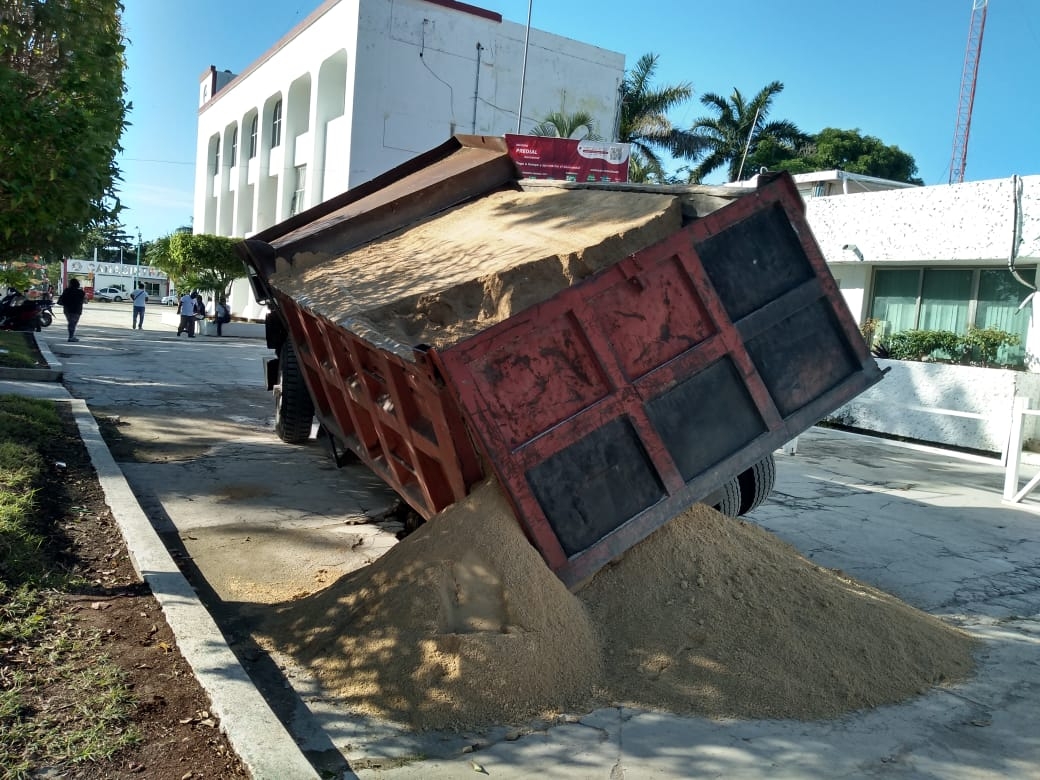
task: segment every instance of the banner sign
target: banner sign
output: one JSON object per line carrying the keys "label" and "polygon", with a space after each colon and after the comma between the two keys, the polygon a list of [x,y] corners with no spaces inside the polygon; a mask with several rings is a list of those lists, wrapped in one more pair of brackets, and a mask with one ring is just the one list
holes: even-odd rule
{"label": "banner sign", "polygon": [[164,280],[168,277],[165,272],[153,267],[75,259],[66,259],[67,273],[78,274],[96,274],[108,276],[121,276],[131,278]]}
{"label": "banner sign", "polygon": [[630,144],[569,139],[555,137],[506,134],[505,138],[510,155],[524,177],[584,182],[627,182]]}

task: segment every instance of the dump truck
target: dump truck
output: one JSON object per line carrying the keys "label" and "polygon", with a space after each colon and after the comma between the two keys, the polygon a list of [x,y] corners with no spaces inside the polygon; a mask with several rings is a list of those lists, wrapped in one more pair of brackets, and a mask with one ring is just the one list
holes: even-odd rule
{"label": "dump truck", "polygon": [[239,243],[255,298],[268,306],[266,380],[275,397],[275,426],[283,441],[307,442],[314,420],[337,465],[362,460],[426,521],[464,497],[484,478],[498,479],[526,535],[553,571],[573,589],[695,502],[711,503],[732,516],[751,511],[774,487],[774,451],[882,378],[805,221],[803,203],[789,175],[761,176],[756,188],[594,183],[522,179],[501,137],[459,136],[364,184]]}

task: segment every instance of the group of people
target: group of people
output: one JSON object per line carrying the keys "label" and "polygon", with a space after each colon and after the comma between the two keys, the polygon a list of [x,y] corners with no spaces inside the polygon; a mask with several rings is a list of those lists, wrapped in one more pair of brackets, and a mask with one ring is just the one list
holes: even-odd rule
{"label": "group of people", "polygon": [[[190,339],[195,337],[195,323],[207,317],[207,305],[203,301],[201,294],[196,290],[181,296],[179,303],[180,322],[177,332],[178,337],[185,331]],[[217,336],[222,336],[222,327],[231,320],[230,309],[226,303],[225,298],[221,297],[212,312],[213,319],[217,329]]]}
{"label": "group of people", "polygon": [[[80,341],[75,334],[86,300],[86,295],[78,279],[72,278],[57,300],[58,305],[62,306],[68,329],[68,343]],[[180,321],[177,332],[178,338],[182,332],[187,332],[189,338],[194,338],[196,321],[204,319],[207,314],[205,304],[200,293],[196,290],[181,297],[179,307]],[[132,329],[143,329],[145,310],[148,296],[143,283],[139,283],[137,288],[131,292],[130,297],[132,301]],[[213,310],[213,318],[217,328],[217,335],[222,337],[222,327],[231,320],[231,312],[225,298],[221,297]]]}

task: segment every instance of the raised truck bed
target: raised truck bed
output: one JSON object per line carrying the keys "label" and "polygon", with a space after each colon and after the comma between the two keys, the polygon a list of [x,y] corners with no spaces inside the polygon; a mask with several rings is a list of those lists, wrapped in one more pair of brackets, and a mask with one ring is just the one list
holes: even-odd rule
{"label": "raised truck bed", "polygon": [[278,432],[288,441],[306,440],[315,414],[338,462],[356,455],[428,520],[491,473],[501,482],[529,539],[563,581],[574,587],[691,504],[707,500],[736,515],[756,506],[772,486],[772,452],[881,378],[808,228],[801,199],[787,174],[773,177],[755,189],[584,184],[520,180],[501,139],[460,136],[364,185],[244,241],[239,247],[258,300],[269,304],[268,345],[278,353],[268,364],[268,385],[278,393]]}

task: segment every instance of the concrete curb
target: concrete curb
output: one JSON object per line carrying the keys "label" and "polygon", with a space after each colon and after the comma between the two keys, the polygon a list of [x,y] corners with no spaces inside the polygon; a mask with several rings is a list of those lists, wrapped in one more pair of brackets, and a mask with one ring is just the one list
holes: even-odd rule
{"label": "concrete curb", "polygon": [[0,380],[19,381],[55,382],[61,381],[63,374],[63,369],[61,364],[49,349],[44,341],[37,337],[36,333],[31,333],[36,346],[47,364],[48,368],[26,368],[0,367]]}
{"label": "concrete curb", "polygon": [[48,344],[34,333],[33,337],[39,351],[40,351],[51,371],[56,372],[57,376],[54,381],[60,381],[63,375],[63,367],[60,361],[49,348]]}
{"label": "concrete curb", "polygon": [[157,599],[176,638],[180,650],[211,700],[213,710],[234,749],[255,780],[317,780],[319,775],[260,694],[228,646],[219,628],[177,566],[142,509],[102,438],[98,427],[85,402],[80,399],[70,399],[71,409],[108,504],[124,538],[134,567]]}

